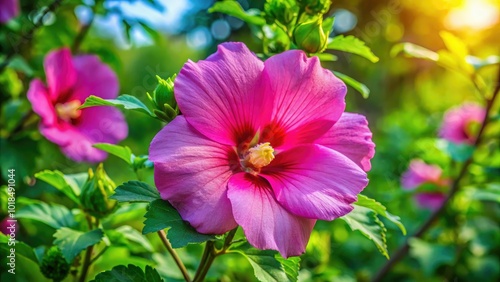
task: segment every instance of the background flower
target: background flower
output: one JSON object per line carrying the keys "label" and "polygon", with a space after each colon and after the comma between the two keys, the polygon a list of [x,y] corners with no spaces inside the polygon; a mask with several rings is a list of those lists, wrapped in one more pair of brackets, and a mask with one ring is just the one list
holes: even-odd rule
{"label": "background flower", "polygon": [[18,16],[19,14],[19,4],[18,0],[0,0],[0,23],[5,23],[7,22],[13,18]]}
{"label": "background flower", "polygon": [[54,143],[60,146],[63,153],[75,161],[99,162],[105,159],[108,154],[91,146],[100,142],[111,143],[117,143],[127,136],[128,128],[123,115],[119,110],[109,107],[95,107],[79,110],[78,107],[83,104],[87,96],[94,95],[108,99],[115,98],[118,94],[118,81],[114,72],[94,55],[81,55],[72,57],[69,49],[65,48],[51,52],[47,55],[44,62],[44,66],[47,82],[47,88],[40,79],[32,80],[27,95],[33,109],[41,118],[40,129],[41,134]]}
{"label": "background flower", "polygon": [[331,220],[349,213],[357,195],[368,183],[365,171],[370,169],[369,159],[374,155],[374,145],[371,141],[371,133],[363,116],[343,112],[345,107],[344,99],[346,86],[329,71],[322,68],[317,57],[309,58],[301,51],[290,51],[271,57],[263,63],[241,43],[220,44],[217,53],[197,63],[187,62],[175,80],[175,95],[182,114],[162,129],[151,143],[150,158],[155,164],[155,182],[163,198],[168,200],[199,232],[221,234],[241,225],[251,245],[264,249],[276,249],[285,257],[303,253],[316,219]]}
{"label": "background flower", "polygon": [[482,106],[472,103],[466,103],[462,105],[451,109],[446,112],[440,129],[439,136],[451,142],[458,143],[473,144],[476,139],[479,124],[484,120],[486,114],[485,110]]}

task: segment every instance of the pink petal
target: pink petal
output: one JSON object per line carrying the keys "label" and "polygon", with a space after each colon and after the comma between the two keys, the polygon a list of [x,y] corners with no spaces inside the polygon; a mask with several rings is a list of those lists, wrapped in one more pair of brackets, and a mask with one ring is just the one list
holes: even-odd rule
{"label": "pink petal", "polygon": [[163,199],[168,200],[179,212],[184,220],[188,221],[198,232],[212,234],[222,234],[236,227],[227,193],[227,183],[232,174],[231,165],[231,160],[238,161],[233,159],[234,154],[231,147],[210,140],[190,126],[183,116],[178,116],[158,133],[153,140],[150,147],[150,158],[155,164],[155,183]]}
{"label": "pink petal", "polygon": [[71,91],[77,79],[77,73],[73,64],[70,50],[67,48],[63,48],[58,50],[50,52],[45,58],[44,62],[44,66],[49,93],[52,101],[65,102],[69,97]]}
{"label": "pink petal", "polygon": [[40,129],[41,134],[45,136],[50,141],[60,146],[63,153],[72,160],[79,162],[98,162],[102,161],[107,157],[107,153],[91,146],[97,142],[89,138],[90,137],[81,132],[71,125],[67,123],[62,122],[55,126],[46,127],[42,125]]}
{"label": "pink petal", "polygon": [[414,189],[423,184],[428,183],[433,183],[437,184],[441,182],[442,169],[435,165],[429,165],[419,159],[415,159],[410,162],[408,169],[401,177],[401,181],[403,188],[408,189]]}
{"label": "pink petal", "polygon": [[290,213],[277,202],[267,180],[244,173],[238,173],[231,178],[228,185],[228,196],[231,202],[235,219],[238,224],[241,225],[250,244],[260,249],[269,249],[278,250],[283,257],[296,256],[301,255],[305,250],[311,232],[316,221],[296,216]]}
{"label": "pink petal", "polygon": [[218,46],[217,52],[206,59],[195,63],[190,61],[184,65],[175,82],[175,95],[181,111],[189,123],[201,133],[214,141],[229,145],[235,145],[252,138],[263,121],[268,119],[271,110],[267,101],[270,97],[263,96],[264,92],[260,91],[260,78],[263,67],[263,63],[241,43],[225,43]]}
{"label": "pink petal", "polygon": [[368,123],[365,117],[361,115],[350,113],[343,113],[339,120],[334,124],[327,133],[314,142],[337,151],[345,155],[361,167],[364,171],[368,171],[371,169],[371,165],[370,161],[373,157],[375,153],[375,145],[372,141],[372,133],[368,127]]}
{"label": "pink petal", "polygon": [[19,14],[19,1],[17,0],[0,0],[0,23],[6,23],[11,19],[18,16]]}
{"label": "pink petal", "polygon": [[41,122],[45,125],[54,125],[57,121],[57,116],[55,112],[54,106],[50,100],[49,94],[47,89],[44,85],[43,82],[38,79],[34,79],[30,84],[27,94],[27,97],[31,104],[34,112],[41,117]]}
{"label": "pink petal", "polygon": [[110,107],[92,107],[83,109],[80,116],[79,121],[75,126],[76,129],[95,143],[110,143],[115,144],[126,138],[128,131],[128,127],[123,114],[117,109]]}
{"label": "pink petal", "polygon": [[318,138],[328,131],[340,117],[345,107],[344,98],[346,94],[346,86],[341,80],[334,76],[332,72],[321,67],[320,60],[316,57],[308,58],[303,51],[293,50],[276,55],[265,61],[263,80],[266,96],[274,97],[272,120],[271,124],[264,128],[261,139],[270,142],[273,147],[285,146],[289,147],[295,144],[308,143]]}
{"label": "pink petal", "polygon": [[117,77],[113,70],[107,65],[100,61],[99,57],[94,55],[81,55],[73,57],[73,62],[78,76],[73,90],[72,99],[79,99],[82,104],[88,96],[93,95],[106,99],[112,99],[117,97],[119,90],[119,82]]}
{"label": "pink petal", "polygon": [[426,208],[431,210],[435,210],[439,208],[442,205],[446,198],[446,194],[439,192],[423,192],[425,193],[420,193],[415,195],[415,199],[417,203],[420,207]]}
{"label": "pink petal", "polygon": [[350,205],[357,200],[357,196],[369,183],[365,172],[353,162],[341,153],[319,145],[300,145],[293,148],[277,154],[271,164],[264,168],[261,175],[269,181],[279,203],[290,212],[298,216],[315,219],[332,220],[348,213],[354,208]]}
{"label": "pink petal", "polygon": [[451,109],[445,113],[442,125],[441,126],[439,134],[442,138],[455,143],[461,143],[472,144],[476,141],[476,136],[467,131],[467,127],[471,122],[482,123],[486,115],[486,110],[482,106],[472,103],[466,103],[462,105]]}

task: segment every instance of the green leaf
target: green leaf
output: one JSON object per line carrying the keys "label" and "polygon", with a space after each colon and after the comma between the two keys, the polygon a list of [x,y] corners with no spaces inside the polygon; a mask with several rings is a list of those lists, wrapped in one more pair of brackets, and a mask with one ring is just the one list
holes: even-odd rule
{"label": "green leaf", "polygon": [[244,21],[250,24],[261,26],[265,25],[266,23],[265,19],[261,16],[253,15],[244,11],[240,4],[236,1],[232,0],[228,0],[222,1],[215,2],[213,6],[207,11],[211,13],[217,12],[229,15],[235,17]]}
{"label": "green leaf", "polygon": [[471,65],[477,70],[487,66],[497,65],[500,64],[500,56],[496,56],[492,55],[493,56],[488,56],[487,58],[483,59],[473,56],[468,55],[466,58],[467,63]]}
{"label": "green leaf", "polygon": [[249,262],[254,270],[254,273],[257,279],[264,282],[273,281],[277,282],[288,281],[297,281],[298,271],[300,261],[299,257],[284,259],[275,251],[269,250],[259,250],[253,247],[248,243],[246,242],[234,248],[230,248],[230,252],[236,252],[244,256]]}
{"label": "green leaf", "polygon": [[74,217],[70,210],[65,207],[61,205],[53,204],[50,205],[42,202],[34,204],[31,204],[20,209],[16,214],[16,218],[22,218],[34,220],[44,223],[56,229],[64,227],[71,227],[75,225]]}
{"label": "green leaf", "polygon": [[337,61],[338,57],[335,55],[328,53],[316,53],[312,55],[319,57],[320,61],[324,62],[333,61]]}
{"label": "green leaf", "polygon": [[101,241],[104,234],[101,229],[96,229],[85,233],[80,231],[75,230],[68,228],[64,227],[59,229],[58,229],[54,235],[55,239],[54,244],[58,246],[62,253],[68,263],[72,263],[73,259],[83,250],[88,247],[96,244]]}
{"label": "green leaf", "polygon": [[387,258],[389,258],[386,242],[386,230],[382,222],[378,218],[376,213],[372,210],[368,208],[362,206],[354,205],[354,209],[348,214],[339,218],[346,222],[350,227],[353,231],[358,230],[369,239],[373,241],[378,248],[381,253]]}
{"label": "green leaf", "polygon": [[411,43],[400,43],[393,46],[390,53],[394,57],[401,53],[402,53],[408,57],[410,57],[430,60],[431,61],[437,62],[439,58],[439,55],[435,52],[415,44]]}
{"label": "green leaf", "polygon": [[484,201],[491,201],[495,202],[500,203],[500,183],[490,183],[485,187],[477,188],[473,187],[469,187],[464,191],[466,194],[468,199]]}
{"label": "green leaf", "polygon": [[440,266],[444,264],[448,264],[454,262],[455,252],[455,247],[428,243],[423,240],[415,238],[409,238],[408,240],[410,248],[409,252],[411,256],[418,260],[423,270],[426,275],[430,275]]}
{"label": "green leaf", "polygon": [[79,188],[71,187],[71,185],[77,185],[73,182],[70,186],[65,176],[62,172],[55,170],[56,171],[45,170],[35,174],[35,177],[49,184],[63,193],[74,202],[79,205],[80,204],[80,200],[78,196],[75,192],[75,190],[79,190]]}
{"label": "green leaf", "polygon": [[125,146],[121,146],[112,144],[104,143],[97,143],[92,146],[94,147],[101,150],[118,157],[126,162],[130,165],[132,164],[132,155],[133,155],[129,147]]}
{"label": "green leaf", "polygon": [[125,94],[120,96],[116,99],[103,99],[99,97],[92,95],[87,98],[84,104],[78,109],[82,109],[95,106],[106,106],[123,107],[124,109],[137,111],[146,114],[150,116],[155,117],[146,105],[141,102],[140,100],[135,97],[130,95]]}
{"label": "green leaf", "polygon": [[327,49],[333,50],[337,50],[354,54],[358,55],[367,59],[373,63],[379,62],[379,58],[373,53],[369,47],[367,47],[363,41],[351,35],[345,37],[344,35],[339,35],[329,40],[329,42],[327,45]]}
{"label": "green leaf", "polygon": [[132,227],[127,225],[125,225],[111,230],[106,230],[106,234],[113,244],[131,247],[129,246],[131,243],[135,243],[141,247],[145,250],[149,252],[155,252],[151,244],[147,238],[138,231]]}
{"label": "green leaf", "polygon": [[359,194],[358,197],[358,201],[354,203],[354,205],[361,206],[365,207],[370,209],[379,215],[383,216],[396,225],[397,225],[403,234],[404,235],[406,235],[406,230],[404,226],[401,221],[400,217],[398,216],[393,215],[388,212],[385,206],[373,199],[361,194]]}
{"label": "green leaf", "polygon": [[352,87],[357,91],[366,99],[369,97],[370,92],[369,88],[365,85],[346,75],[342,73],[334,71],[333,73],[346,84]]}
{"label": "green leaf", "polygon": [[458,144],[444,140],[439,140],[437,143],[437,147],[444,151],[445,152],[454,160],[459,162],[463,162],[470,158],[473,155],[474,151],[474,147],[470,145],[466,144]]}
{"label": "green leaf", "polygon": [[146,266],[144,272],[140,267],[130,264],[127,266],[121,265],[113,267],[113,269],[108,271],[103,272],[97,275],[92,282],[159,282],[164,281],[160,276],[156,270],[149,266]]}
{"label": "green leaf", "polygon": [[15,248],[15,252],[16,258],[21,257],[21,256],[26,258],[38,264],[39,262],[32,247],[29,246],[23,242],[19,241],[11,241],[10,245],[9,242],[10,236],[0,233],[0,249],[2,249],[6,254],[10,254],[10,250],[11,248]]}
{"label": "green leaf", "polygon": [[179,248],[191,243],[201,243],[210,240],[215,239],[215,235],[200,234],[195,229],[182,219],[178,212],[168,202],[158,198],[149,204],[147,213],[145,215],[146,219],[144,223],[145,225],[142,231],[143,234],[146,234],[159,231],[169,227],[167,237],[174,248]]}
{"label": "green leaf", "polygon": [[146,183],[138,181],[129,181],[124,183],[116,188],[114,194],[110,198],[116,200],[120,202],[151,202],[155,200],[160,199],[160,196],[156,188]]}
{"label": "green leaf", "polygon": [[465,59],[469,52],[467,47],[463,41],[451,33],[446,31],[442,31],[441,30],[440,35],[446,47],[450,52],[458,57],[458,58]]}
{"label": "green leaf", "polygon": [[81,189],[86,182],[88,178],[88,173],[84,172],[86,173],[68,174],[64,175],[65,180],[72,189],[74,194],[78,196],[81,194]]}

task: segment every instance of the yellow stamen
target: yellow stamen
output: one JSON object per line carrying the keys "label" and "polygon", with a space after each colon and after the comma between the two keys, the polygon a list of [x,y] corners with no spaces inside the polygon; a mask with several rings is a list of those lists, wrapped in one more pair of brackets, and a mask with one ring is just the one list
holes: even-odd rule
{"label": "yellow stamen", "polygon": [[275,157],[273,153],[274,153],[274,150],[268,141],[257,145],[249,149],[246,157],[246,161],[254,167],[259,169],[263,167],[268,165]]}
{"label": "yellow stamen", "polygon": [[78,109],[81,105],[80,101],[76,100],[75,100],[65,103],[59,103],[55,105],[55,109],[58,116],[62,119],[66,121],[70,121],[71,119],[75,119],[79,117],[81,114],[81,110]]}

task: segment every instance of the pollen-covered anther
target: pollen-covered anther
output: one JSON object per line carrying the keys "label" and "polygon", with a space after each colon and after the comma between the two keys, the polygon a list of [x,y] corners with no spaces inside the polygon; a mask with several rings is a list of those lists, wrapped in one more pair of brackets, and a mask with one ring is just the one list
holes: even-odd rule
{"label": "pollen-covered anther", "polygon": [[245,161],[250,164],[254,167],[259,169],[270,164],[273,159],[275,158],[274,154],[274,150],[272,146],[271,146],[269,142],[265,142],[257,145],[249,149],[246,156]]}
{"label": "pollen-covered anther", "polygon": [[81,110],[78,109],[81,105],[80,101],[76,100],[75,100],[65,103],[59,103],[55,105],[55,109],[57,113],[57,114],[62,120],[69,121],[69,120],[78,118],[81,114]]}

